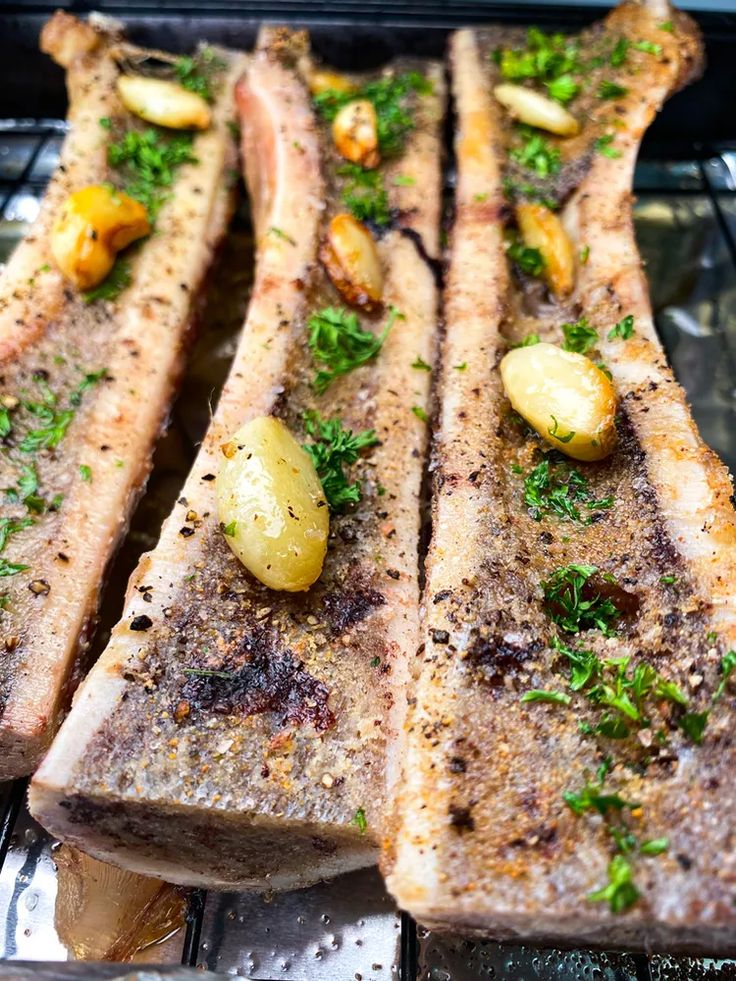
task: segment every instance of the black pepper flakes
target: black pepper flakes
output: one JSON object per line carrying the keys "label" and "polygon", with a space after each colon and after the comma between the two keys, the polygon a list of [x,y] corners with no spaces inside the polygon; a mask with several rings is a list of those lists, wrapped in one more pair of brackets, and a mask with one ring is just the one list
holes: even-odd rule
{"label": "black pepper flakes", "polygon": [[30,591],[36,595],[47,595],[50,591],[50,584],[44,579],[36,579],[29,583],[28,587]]}
{"label": "black pepper flakes", "polygon": [[434,629],[431,633],[433,642],[440,644],[447,644],[449,641],[449,632],[445,630],[438,629]]}
{"label": "black pepper flakes", "polygon": [[182,537],[190,537],[195,533],[195,529],[185,526],[180,528],[179,533]]}
{"label": "black pepper flakes", "polygon": [[133,618],[130,625],[130,630],[135,631],[145,631],[151,628],[153,624],[153,622],[150,617],[144,614],[145,615],[139,615]]}
{"label": "black pepper flakes", "polygon": [[387,569],[386,572],[389,577],[395,580],[400,580],[400,571],[393,569]]}

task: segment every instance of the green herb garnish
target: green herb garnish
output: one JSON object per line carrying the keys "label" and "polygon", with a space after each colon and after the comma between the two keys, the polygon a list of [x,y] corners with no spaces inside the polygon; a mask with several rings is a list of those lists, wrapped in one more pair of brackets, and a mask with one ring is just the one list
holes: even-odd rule
{"label": "green herb garnish", "polygon": [[414,127],[415,123],[409,104],[410,98],[415,94],[423,95],[432,92],[431,83],[419,72],[408,72],[396,76],[386,77],[366,83],[358,89],[348,92],[329,89],[314,96],[314,103],[323,118],[331,122],[344,105],[357,99],[366,99],[372,103],[376,112],[379,149],[384,157],[396,156],[401,152],[407,135]]}
{"label": "green herb garnish", "polygon": [[587,319],[584,317],[574,323],[566,323],[561,326],[564,337],[562,348],[567,351],[585,354],[598,344],[598,334],[595,328],[591,327]]}
{"label": "green herb garnish", "polygon": [[115,301],[121,294],[133,281],[129,263],[126,259],[118,258],[111,271],[105,279],[95,287],[82,293],[84,304],[89,304],[98,300]]}
{"label": "green herb garnish", "polygon": [[429,419],[428,415],[422,407],[416,405],[411,407],[411,410],[414,415],[424,423],[428,423]]}
{"label": "green herb garnish", "polygon": [[92,471],[90,467],[84,463],[79,466],[79,471],[81,479],[86,482],[90,482],[92,479]]}
{"label": "green herb garnish", "polygon": [[313,441],[302,445],[310,457],[320,478],[327,502],[332,511],[338,511],[349,504],[358,503],[361,499],[361,487],[358,481],[349,484],[344,470],[356,462],[362,450],[374,446],[379,442],[373,430],[366,430],[356,434],[344,428],[340,419],[324,419],[316,412],[306,412],[304,418],[305,432]]}
{"label": "green herb garnish", "polygon": [[575,437],[575,431],[570,431],[566,433],[561,433],[559,429],[559,425],[558,421],[554,415],[551,415],[551,419],[553,424],[552,427],[548,427],[547,433],[562,443],[568,443]]}
{"label": "green herb garnish", "polygon": [[654,55],[658,57],[662,54],[662,47],[660,44],[645,40],[641,40],[631,44],[631,47],[635,50]]}
{"label": "green herb garnish", "polygon": [[552,515],[587,525],[593,521],[592,517],[583,517],[579,511],[582,506],[591,511],[607,510],[613,506],[614,502],[613,498],[593,499],[587,480],[578,469],[572,468],[565,462],[554,462],[547,456],[527,474],[524,480],[524,502],[529,509],[530,516],[537,521],[541,521],[543,517]]}
{"label": "green herb garnish", "polygon": [[128,130],[120,140],[108,145],[108,163],[121,173],[125,192],[145,206],[151,221],[154,221],[161,207],[170,195],[170,189],[174,182],[176,170],[183,164],[198,162],[192,152],[193,136],[189,133],[170,134],[159,130],[147,129],[143,131]]}
{"label": "green herb garnish", "polygon": [[315,362],[325,366],[316,373],[312,383],[314,390],[321,395],[336,378],[348,373],[375,357],[379,352],[392,325],[397,317],[401,316],[395,308],[391,307],[387,324],[381,333],[377,335],[362,329],[356,313],[342,308],[328,307],[310,316],[308,321],[309,337],[308,343]]}
{"label": "green herb garnish", "polygon": [[510,158],[534,172],[541,177],[545,177],[559,173],[560,167],[561,152],[542,136],[527,126],[519,126],[518,130],[523,142],[519,147],[512,148],[509,152]]}
{"label": "green herb garnish", "polygon": [[612,340],[618,337],[624,340],[630,339],[634,332],[634,319],[633,315],[628,315],[612,327],[608,334],[608,339]]}
{"label": "green herb garnish", "polygon": [[597,92],[597,97],[602,100],[607,100],[619,98],[625,96],[629,92],[627,88],[609,80],[602,80],[599,85]]}
{"label": "green herb garnish", "polygon": [[607,637],[613,634],[612,624],[620,617],[621,613],[611,598],[604,597],[588,585],[591,579],[600,572],[596,565],[571,564],[559,568],[541,585],[544,595],[546,611],[552,620],[568,633],[577,633],[582,630],[593,629],[601,630]]}
{"label": "green herb garnish", "polygon": [[204,47],[194,56],[183,56],[177,59],[174,65],[174,70],[180,84],[185,88],[199,95],[208,102],[212,102],[214,98],[214,86],[216,75],[227,67],[225,61],[216,55],[213,49],[209,47]]}
{"label": "green herb garnish", "polygon": [[380,170],[368,170],[355,163],[348,163],[338,167],[337,174],[345,179],[342,191],[342,200],[355,218],[363,222],[371,222],[380,226],[388,224],[391,219],[388,197]]}
{"label": "green herb garnish", "polygon": [[522,272],[535,277],[540,275],[544,267],[545,263],[542,255],[539,249],[527,246],[520,242],[512,242],[507,249],[507,254],[510,259],[515,262]]}
{"label": "green herb garnish", "polygon": [[359,807],[356,812],[351,822],[353,824],[357,826],[361,835],[363,835],[367,828],[367,822],[364,808]]}
{"label": "green herb garnish", "polygon": [[542,702],[569,705],[572,697],[562,692],[538,689],[533,689],[524,693],[521,697],[520,701],[524,703],[531,702]]}
{"label": "green herb garnish", "polygon": [[432,366],[425,362],[421,356],[417,356],[415,360],[411,365],[412,369],[421,370],[427,372],[432,372]]}
{"label": "green herb garnish", "polygon": [[612,859],[608,866],[608,884],[604,887],[589,894],[588,899],[592,902],[608,902],[612,913],[618,914],[630,908],[639,899],[639,892],[633,882],[633,872],[631,864],[623,855],[617,854]]}
{"label": "green herb garnish", "polygon": [[602,155],[611,159],[617,159],[621,157],[621,152],[611,145],[614,141],[615,137],[611,134],[606,134],[596,139],[594,143],[594,149]]}

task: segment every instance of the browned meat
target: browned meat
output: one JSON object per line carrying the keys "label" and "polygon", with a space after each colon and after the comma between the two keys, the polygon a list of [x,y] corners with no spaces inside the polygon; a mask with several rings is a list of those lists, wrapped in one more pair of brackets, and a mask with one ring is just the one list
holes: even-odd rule
{"label": "browned meat", "polygon": [[51,230],[69,194],[90,185],[121,184],[121,172],[108,159],[108,148],[130,131],[143,129],[121,105],[114,86],[125,57],[145,58],[145,53],[60,11],[43,30],[42,45],[68,69],[70,131],[36,223],[12,256],[0,279],[0,486],[4,487],[0,517],[0,778],[31,773],[51,740],[74,685],[76,656],[87,646],[87,630],[108,561],[148,472],[151,450],[163,424],[179,371],[197,292],[224,230],[231,196],[224,179],[236,151],[227,125],[234,114],[233,88],[244,58],[222,53],[219,92],[213,105],[213,125],[191,143],[191,162],[174,171],[170,196],[161,203],[155,235],[142,242],[129,260],[129,286],[116,298],[85,296],[60,275],[50,249]]}
{"label": "browned meat", "polygon": [[[391,320],[390,305],[399,312],[377,357],[333,382],[322,395],[313,389],[315,366],[308,344],[308,317],[342,302],[316,258],[328,219],[345,208],[345,185],[327,123],[318,121],[300,71],[310,71],[302,36],[267,32],[239,91],[246,172],[253,204],[258,251],[255,289],[238,352],[209,433],[155,551],[145,557],[132,579],[125,613],[106,652],[80,692],[68,722],[34,782],[30,797],[33,813],[56,835],[105,860],[181,882],[224,888],[289,888],[375,862],[386,800],[397,771],[395,740],[402,723],[410,655],[418,641],[417,545],[419,526],[418,498],[427,436],[429,373],[420,366],[433,363],[437,294],[432,270],[423,256],[437,257],[440,183],[439,135],[444,97],[441,66],[419,62],[395,65],[373,82],[413,79],[400,103],[411,124],[404,142],[377,172],[388,197],[383,224],[374,226],[385,283],[383,308],[371,315],[357,311],[362,328],[378,332]],[[330,546],[322,577],[306,594],[274,592],[259,584],[233,556],[216,518],[215,490],[224,441],[247,420],[275,413],[303,440],[306,410],[339,419],[354,432],[373,428],[379,441],[350,471],[363,484],[360,502],[332,516]]]}
{"label": "browned meat", "polygon": [[[384,858],[390,888],[400,905],[426,924],[533,942],[735,952],[736,892],[733,695],[728,676],[736,661],[735,524],[727,472],[701,442],[657,340],[632,229],[631,179],[640,137],[664,98],[692,74],[700,51],[693,23],[675,12],[627,3],[582,36],[567,78],[583,87],[566,104],[583,125],[569,141],[513,127],[492,93],[501,76],[525,71],[513,55],[491,57],[494,49],[566,51],[571,41],[509,40],[492,29],[457,32],[450,47],[457,110],[458,210],[452,238],[434,498],[434,531],[428,561],[423,657],[408,728],[396,837]],[[508,348],[535,334],[601,361],[611,375],[618,399],[618,443],[611,457],[580,464],[544,442],[510,408],[499,376],[498,363]],[[510,271],[504,238],[514,203],[540,199],[559,214],[575,253],[575,285],[569,299],[557,299],[529,269],[536,256],[520,256]],[[565,190],[559,182],[564,165],[576,178]],[[545,91],[538,81],[520,84]]]}

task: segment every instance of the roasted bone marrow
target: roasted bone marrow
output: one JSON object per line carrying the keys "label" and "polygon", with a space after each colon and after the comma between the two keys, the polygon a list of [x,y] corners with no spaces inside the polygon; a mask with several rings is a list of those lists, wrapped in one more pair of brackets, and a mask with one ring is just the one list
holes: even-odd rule
{"label": "roasted bone marrow", "polygon": [[266,30],[238,88],[245,172],[251,199],[257,252],[255,286],[238,350],[208,434],[156,549],[144,558],[131,583],[127,606],[105,653],[80,690],[71,714],[31,789],[31,810],[53,833],[102,859],[178,882],[226,888],[289,888],[375,862],[398,765],[398,746],[409,682],[409,658],[418,645],[418,505],[428,433],[429,397],[436,325],[443,73],[440,65],[411,59],[367,76],[336,74],[313,63],[304,33]]}
{"label": "roasted bone marrow", "polygon": [[736,760],[732,734],[734,647],[734,517],[728,473],[702,443],[657,339],[632,228],[631,181],[640,138],[664,99],[699,69],[699,37],[685,15],[628,2],[578,37],[480,28],[455,33],[450,52],[457,121],[457,206],[446,291],[439,430],[435,454],[434,523],[428,561],[422,662],[407,725],[404,779],[395,835],[383,856],[389,887],[400,905],[425,924],[528,941],[733,953],[735,874],[730,773]]}
{"label": "roasted bone marrow", "polygon": [[[41,46],[67,69],[70,129],[38,218],[5,267],[0,282],[0,468],[3,491],[0,512],[1,775],[4,779],[32,772],[54,733],[73,687],[77,654],[88,645],[88,628],[106,566],[149,469],[151,454],[175,390],[198,291],[226,225],[232,195],[226,178],[237,151],[228,126],[236,113],[232,89],[245,61],[242,56],[205,48],[192,58],[178,59],[132,47],[118,32],[100,29],[59,11],[42,31]],[[166,111],[145,122],[145,92],[133,109],[119,87],[124,78],[147,87],[151,62],[169,79],[169,112],[194,95],[182,82],[205,84],[206,127],[176,126]]]}

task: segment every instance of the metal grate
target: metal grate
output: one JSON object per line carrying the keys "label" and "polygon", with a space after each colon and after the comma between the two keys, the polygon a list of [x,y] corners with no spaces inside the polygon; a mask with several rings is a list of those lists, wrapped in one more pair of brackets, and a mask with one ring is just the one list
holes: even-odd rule
{"label": "metal grate", "polygon": [[[712,981],[736,978],[736,963],[608,953],[544,951],[430,934],[394,908],[375,870],[368,870],[300,892],[268,898],[191,891],[181,951],[182,964],[241,974],[262,981],[285,977],[323,981],[337,977],[376,981],[398,976],[403,981],[463,981],[491,977],[502,981],[599,978],[603,981]],[[642,252],[648,263],[657,324],[675,370],[688,392],[703,437],[736,471],[736,404],[733,380],[736,376],[736,147],[698,146],[677,160],[643,159],[637,170],[637,228]],[[0,787],[0,935],[4,935],[0,956],[30,960],[60,959],[65,953],[53,929],[53,908],[56,891],[51,840],[28,816],[24,806],[26,780]],[[38,210],[39,197],[56,164],[66,124],[55,120],[0,120],[0,261],[4,260]],[[232,350],[233,336],[222,341],[222,374]],[[126,576],[109,583],[122,596]],[[148,546],[140,533],[133,550]],[[191,427],[184,426],[193,445]]]}

